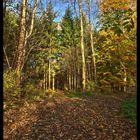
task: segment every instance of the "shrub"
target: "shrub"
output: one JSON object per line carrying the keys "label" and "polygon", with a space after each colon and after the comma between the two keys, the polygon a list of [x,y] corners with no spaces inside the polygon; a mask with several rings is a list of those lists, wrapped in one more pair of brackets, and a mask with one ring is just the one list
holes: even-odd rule
{"label": "shrub", "polygon": [[4,110],[6,110],[17,106],[19,100],[18,100],[20,93],[21,90],[16,80],[16,76],[15,72],[11,70],[8,70],[4,72],[3,75],[3,83],[4,99]]}
{"label": "shrub", "polygon": [[88,81],[87,84],[87,90],[90,91],[96,91],[97,87],[98,88],[96,83],[93,81]]}
{"label": "shrub", "polygon": [[3,88],[4,92],[4,97],[5,99],[9,97],[10,96],[18,96],[20,91],[20,88],[16,80],[16,76],[15,72],[11,70],[12,71],[9,70],[5,72],[4,71],[3,77],[4,87],[3,85],[4,90]]}
{"label": "shrub", "polygon": [[31,100],[31,102],[34,101],[38,101],[43,99],[47,97],[45,96],[47,96],[51,93],[52,93],[51,89],[50,91],[42,89],[43,88],[38,88],[38,85],[35,83],[31,81],[27,82],[26,83],[23,90],[24,94],[24,97],[27,98],[27,99],[30,103]]}

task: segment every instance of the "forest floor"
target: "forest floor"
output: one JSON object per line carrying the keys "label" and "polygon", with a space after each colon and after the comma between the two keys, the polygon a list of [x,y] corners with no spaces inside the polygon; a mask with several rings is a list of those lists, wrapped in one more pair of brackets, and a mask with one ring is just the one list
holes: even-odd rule
{"label": "forest floor", "polygon": [[130,121],[123,118],[120,112],[120,106],[122,102],[127,98],[125,97],[113,95],[104,95],[84,96],[79,98],[75,97],[71,98],[67,96],[62,92],[58,92],[53,98],[47,98],[43,100],[38,102],[30,103],[25,102],[23,106],[19,109],[12,109],[8,111],[4,112],[4,139],[7,140],[136,140],[136,129],[134,125]]}

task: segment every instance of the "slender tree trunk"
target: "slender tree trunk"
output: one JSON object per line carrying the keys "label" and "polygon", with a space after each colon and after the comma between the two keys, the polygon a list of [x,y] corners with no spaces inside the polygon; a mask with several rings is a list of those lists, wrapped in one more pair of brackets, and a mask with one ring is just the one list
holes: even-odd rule
{"label": "slender tree trunk", "polygon": [[71,68],[71,88],[73,91],[73,76],[72,65]]}
{"label": "slender tree trunk", "polygon": [[76,61],[77,59],[76,66],[76,89],[80,88],[79,87],[79,66],[80,68],[78,61],[78,57],[79,59],[78,54],[78,50],[76,48]]}
{"label": "slender tree trunk", "polygon": [[69,91],[69,71],[67,67],[67,87]]}
{"label": "slender tree trunk", "polygon": [[73,91],[74,89],[74,66],[73,69],[73,75],[72,73],[73,77]]}
{"label": "slender tree trunk", "polygon": [[34,6],[31,17],[31,20],[29,32],[26,34],[26,39],[25,37],[26,41],[31,35],[33,30],[34,24],[35,13],[36,11],[39,0],[35,0]]}
{"label": "slender tree trunk", "polygon": [[75,87],[77,91],[77,78],[78,76],[77,71],[77,67],[76,65],[75,76]]}
{"label": "slender tree trunk", "polygon": [[66,70],[66,75],[65,79],[64,88],[66,91],[68,88],[68,70]]}
{"label": "slender tree trunk", "polygon": [[54,86],[55,82],[55,73],[53,71],[52,76],[52,89],[54,92],[55,88],[55,84]]}
{"label": "slender tree trunk", "polygon": [[7,0],[4,0],[3,3],[4,3],[3,6],[3,18],[5,18],[6,10],[7,6],[6,3],[7,5]]}
{"label": "slender tree trunk", "polygon": [[44,64],[44,90],[47,90],[47,75],[46,70],[46,66]]}
{"label": "slender tree trunk", "polygon": [[68,89],[69,91],[69,69],[67,69],[67,77]]}
{"label": "slender tree trunk", "polygon": [[92,27],[89,28],[91,28],[90,31],[90,36],[91,44],[92,58],[93,66],[94,72],[94,76],[95,84],[97,79],[96,72],[96,67],[95,54],[93,43],[93,38],[92,31]]}
{"label": "slender tree trunk", "polygon": [[39,0],[35,0],[34,7],[32,12],[31,21],[30,25],[29,32],[26,31],[26,14],[27,4],[27,0],[22,0],[22,7],[21,14],[20,29],[19,41],[17,55],[16,70],[17,76],[20,83],[21,73],[21,72],[24,66],[25,54],[25,48],[27,41],[27,40],[31,35],[33,30],[34,22],[35,12],[37,8],[37,5]]}
{"label": "slender tree trunk", "polygon": [[81,79],[80,74],[80,67],[78,65],[77,72],[77,85],[78,91],[80,87],[81,88],[81,87],[80,84],[81,86],[80,77]]}
{"label": "slender tree trunk", "polygon": [[10,70],[10,68],[11,68],[8,57],[4,46],[3,49],[5,56],[7,64]]}
{"label": "slender tree trunk", "polygon": [[[126,69],[124,69],[124,83],[128,82],[127,81],[127,76]],[[126,83],[124,86],[124,92],[126,92]]]}
{"label": "slender tree trunk", "polygon": [[81,33],[80,38],[81,49],[82,61],[82,88],[83,92],[85,92],[86,84],[86,70],[85,59],[84,44],[83,28],[83,16],[82,7],[81,0],[78,0],[79,11],[80,17],[80,28],[81,26],[80,35]]}
{"label": "slender tree trunk", "polygon": [[69,71],[69,90],[71,90],[71,77],[70,68]]}
{"label": "slender tree trunk", "polygon": [[45,85],[46,89],[45,88],[46,92],[48,88],[48,83],[47,79],[48,81],[47,73],[48,75],[47,70],[47,66],[45,66],[45,81],[46,81]]}
{"label": "slender tree trunk", "polygon": [[26,10],[27,6],[26,8],[27,0],[22,0],[22,9],[21,14],[20,29],[19,41],[18,48],[17,63],[16,67],[16,71],[18,78],[17,76],[18,80],[20,80],[21,72],[20,74],[21,70],[21,67],[23,63],[24,59],[25,45],[24,47],[25,42],[25,38],[26,28],[25,30],[26,24]]}
{"label": "slender tree trunk", "polygon": [[68,79],[69,74],[68,76],[68,70],[66,70],[66,76],[67,74],[66,79],[66,90],[68,90],[69,85],[68,82],[69,82]]}
{"label": "slender tree trunk", "polygon": [[122,62],[120,62],[123,68],[124,72],[124,79],[123,77],[124,84],[123,91],[126,92],[126,88],[127,76],[126,68]]}
{"label": "slender tree trunk", "polygon": [[90,82],[91,80],[91,74],[90,63],[88,63],[88,78]]}
{"label": "slender tree trunk", "polygon": [[88,0],[88,14],[89,22],[89,26],[90,30],[89,28],[90,34],[90,40],[91,44],[90,42],[91,46],[92,58],[93,68],[94,72],[94,76],[95,84],[97,79],[96,72],[96,65],[95,54],[93,42],[93,36],[92,32],[93,34],[93,29],[91,24],[91,20],[90,13],[91,5],[90,0]]}
{"label": "slender tree trunk", "polygon": [[45,91],[46,89],[46,76],[45,65],[44,68],[44,84],[43,85]]}
{"label": "slender tree trunk", "polygon": [[51,77],[51,73],[50,75],[51,69],[50,62],[47,64],[49,64],[48,69],[48,89],[52,88],[50,86],[51,78],[50,80]]}
{"label": "slender tree trunk", "polygon": [[86,74],[87,82],[89,80],[89,76],[88,65],[88,61],[86,64]]}
{"label": "slender tree trunk", "polygon": [[76,64],[74,67],[74,90],[76,90]]}

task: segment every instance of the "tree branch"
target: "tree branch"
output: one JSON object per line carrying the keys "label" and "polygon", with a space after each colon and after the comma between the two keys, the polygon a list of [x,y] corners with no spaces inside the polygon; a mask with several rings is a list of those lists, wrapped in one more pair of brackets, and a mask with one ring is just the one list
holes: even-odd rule
{"label": "tree branch", "polygon": [[34,7],[32,13],[31,20],[30,29],[26,36],[25,40],[26,40],[31,36],[34,24],[35,13],[36,11],[39,0],[35,0]]}
{"label": "tree branch", "polygon": [[5,55],[6,61],[8,65],[9,69],[11,68],[8,57],[4,46],[3,49]]}

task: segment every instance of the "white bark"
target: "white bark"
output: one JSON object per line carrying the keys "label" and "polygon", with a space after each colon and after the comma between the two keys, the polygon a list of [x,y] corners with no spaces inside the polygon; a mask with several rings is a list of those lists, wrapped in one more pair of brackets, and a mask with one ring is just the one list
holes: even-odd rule
{"label": "white bark", "polygon": [[95,84],[97,79],[96,68],[96,63],[95,54],[93,42],[93,37],[92,32],[93,34],[93,29],[91,23],[91,19],[90,15],[91,5],[90,0],[88,0],[88,14],[89,22],[89,26],[90,30],[89,28],[90,33],[90,37],[91,47],[92,55],[92,59],[94,70],[94,76]]}
{"label": "white bark", "polygon": [[80,39],[81,47],[82,63],[82,89],[84,93],[86,86],[86,72],[85,57],[84,43],[83,28],[83,16],[82,7],[81,0],[78,0],[79,11],[80,17],[80,25],[81,29],[80,33],[81,33]]}
{"label": "white bark", "polygon": [[49,62],[48,75],[48,89],[50,89],[50,82],[51,78],[50,80],[51,76],[50,73],[51,69],[50,62]]}
{"label": "white bark", "polygon": [[124,91],[125,93],[127,89],[126,88],[127,76],[126,68],[122,62],[120,62],[120,63],[123,68],[124,72],[124,76],[123,80],[125,85],[124,86]]}

